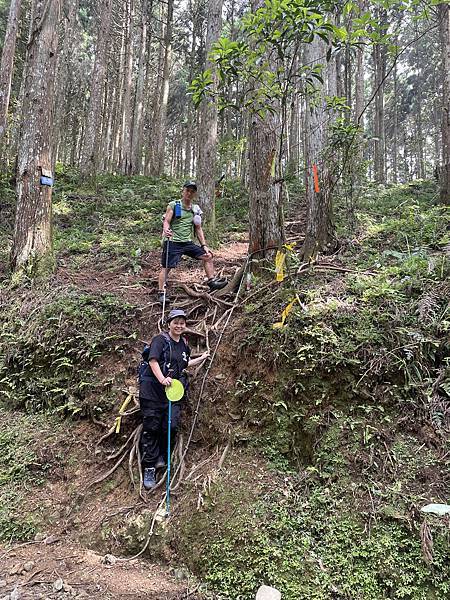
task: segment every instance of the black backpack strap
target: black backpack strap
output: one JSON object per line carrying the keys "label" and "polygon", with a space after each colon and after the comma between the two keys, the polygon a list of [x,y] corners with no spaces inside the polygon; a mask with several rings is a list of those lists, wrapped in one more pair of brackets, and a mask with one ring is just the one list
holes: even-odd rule
{"label": "black backpack strap", "polygon": [[145,344],[144,348],[141,354],[142,360],[144,362],[148,362],[149,358],[150,346],[150,344]]}
{"label": "black backpack strap", "polygon": [[171,367],[172,359],[172,348],[171,339],[168,333],[164,332],[160,335],[162,335],[166,343],[163,349],[163,354],[164,362],[162,372],[167,377]]}

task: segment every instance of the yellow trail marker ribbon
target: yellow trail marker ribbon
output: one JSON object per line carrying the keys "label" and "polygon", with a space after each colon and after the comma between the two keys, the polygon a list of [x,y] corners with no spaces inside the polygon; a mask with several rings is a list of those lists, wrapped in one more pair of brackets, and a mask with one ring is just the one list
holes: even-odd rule
{"label": "yellow trail marker ribbon", "polygon": [[297,242],[295,241],[291,243],[287,243],[282,246],[288,250],[288,251],[292,252],[296,246],[297,244]]}
{"label": "yellow trail marker ribbon", "polygon": [[132,400],[133,396],[132,394],[128,394],[128,395],[122,404],[119,410],[119,415],[116,417],[115,422],[115,432],[117,435],[120,431],[121,423],[122,416],[131,400]]}
{"label": "yellow trail marker ribbon", "polygon": [[299,301],[297,296],[286,306],[281,315],[281,321],[279,322],[274,323],[272,326],[273,329],[280,329],[284,327],[285,326],[285,322],[287,317],[292,310],[294,306],[295,303]]}
{"label": "yellow trail marker ribbon", "polygon": [[285,253],[278,250],[277,251],[275,259],[275,265],[276,281],[279,282],[283,281],[285,277],[285,269],[284,271],[285,265],[286,253]]}

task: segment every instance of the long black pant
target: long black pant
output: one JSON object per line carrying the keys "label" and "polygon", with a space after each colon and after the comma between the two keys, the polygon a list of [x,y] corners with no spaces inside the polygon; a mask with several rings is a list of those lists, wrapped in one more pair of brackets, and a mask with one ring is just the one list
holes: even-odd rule
{"label": "long black pant", "polygon": [[[168,413],[169,401],[165,398],[151,399],[147,399],[140,397],[140,405],[143,418],[143,429],[140,442],[141,461],[143,468],[154,467],[157,461],[160,456],[167,460],[168,424]],[[181,413],[181,402],[173,402],[171,413],[171,453],[176,443],[176,439]]]}

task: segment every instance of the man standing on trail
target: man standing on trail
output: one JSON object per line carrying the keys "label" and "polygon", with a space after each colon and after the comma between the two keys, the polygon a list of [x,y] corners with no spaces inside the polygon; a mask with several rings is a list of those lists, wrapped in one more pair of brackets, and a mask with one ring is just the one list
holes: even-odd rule
{"label": "man standing on trail", "polygon": [[[165,239],[163,247],[161,262],[162,267],[158,281],[158,301],[162,304],[171,302],[166,294],[166,284],[169,270],[177,266],[183,255],[202,261],[205,272],[208,278],[207,285],[211,291],[222,289],[227,283],[226,279],[220,279],[215,276],[212,253],[207,246],[201,223],[201,216],[202,212],[199,206],[193,203],[197,190],[196,182],[188,181],[183,185],[182,194],[182,199],[169,202],[163,221],[163,235]],[[194,232],[201,245],[194,244],[193,239]]]}
{"label": "man standing on trail", "polygon": [[185,390],[185,394],[181,401],[173,404],[171,412],[171,452],[175,444],[176,436],[179,423],[182,403],[186,396],[188,381],[185,371],[187,367],[194,366],[202,362],[209,356],[209,351],[194,359],[190,359],[190,349],[183,335],[186,328],[186,313],[180,309],[172,309],[169,314],[167,320],[168,331],[155,336],[152,340],[150,346],[145,346],[139,369],[139,399],[141,411],[143,418],[143,428],[140,443],[141,462],[143,473],[143,487],[148,490],[154,488],[156,484],[156,469],[165,467],[168,448],[168,409],[169,401],[166,396],[165,389],[172,384],[172,379],[177,379],[181,381]]}

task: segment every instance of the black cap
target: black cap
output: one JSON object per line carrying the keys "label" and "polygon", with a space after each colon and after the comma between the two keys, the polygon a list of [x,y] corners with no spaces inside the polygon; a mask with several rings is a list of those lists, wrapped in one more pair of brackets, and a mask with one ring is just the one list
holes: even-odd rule
{"label": "black cap", "polygon": [[172,309],[169,313],[168,317],[167,318],[167,323],[168,323],[175,318],[180,317],[185,318],[183,319],[187,320],[187,316],[185,312],[181,309]]}
{"label": "black cap", "polygon": [[196,192],[197,190],[197,186],[195,181],[186,181],[183,186],[183,188],[194,188]]}

